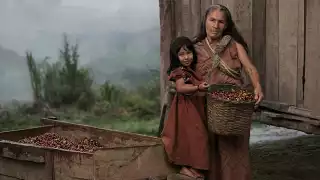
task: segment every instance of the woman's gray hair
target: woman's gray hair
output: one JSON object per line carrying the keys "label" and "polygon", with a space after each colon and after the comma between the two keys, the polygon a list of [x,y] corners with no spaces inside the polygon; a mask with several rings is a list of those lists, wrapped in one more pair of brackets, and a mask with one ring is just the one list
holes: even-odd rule
{"label": "woman's gray hair", "polygon": [[232,36],[233,39],[239,43],[245,48],[247,52],[249,51],[248,46],[243,37],[239,32],[236,27],[234,21],[233,21],[231,13],[227,7],[223,5],[219,4],[215,4],[207,8],[207,9],[202,19],[202,20],[199,32],[195,39],[194,44],[203,40],[207,37],[206,28],[206,22],[208,15],[212,12],[216,10],[218,10],[224,13],[226,20],[226,26],[227,26],[222,35],[228,35]]}

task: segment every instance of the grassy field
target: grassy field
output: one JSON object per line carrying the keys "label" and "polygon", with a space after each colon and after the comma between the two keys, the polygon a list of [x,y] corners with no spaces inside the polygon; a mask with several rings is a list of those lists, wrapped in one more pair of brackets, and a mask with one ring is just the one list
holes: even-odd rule
{"label": "grassy field", "polygon": [[[89,113],[81,112],[83,113],[74,113],[67,115],[61,113],[60,119],[64,121],[72,122],[73,123],[84,124],[107,129],[113,129],[130,132],[134,132],[149,135],[154,135],[157,133],[159,121],[158,119],[143,120],[136,118],[128,116],[124,116],[120,118],[116,118],[105,116],[94,116]],[[16,117],[11,117],[10,120],[6,120],[0,121],[0,131],[5,131],[18,129],[22,129],[40,125],[40,121],[41,117],[40,115],[34,115],[30,116]]]}

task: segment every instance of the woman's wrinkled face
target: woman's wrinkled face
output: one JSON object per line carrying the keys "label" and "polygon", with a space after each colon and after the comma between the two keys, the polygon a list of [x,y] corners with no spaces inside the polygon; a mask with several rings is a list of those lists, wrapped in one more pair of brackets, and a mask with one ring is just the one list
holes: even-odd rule
{"label": "woman's wrinkled face", "polygon": [[190,66],[193,60],[193,55],[192,51],[191,51],[184,46],[185,47],[180,48],[179,52],[178,53],[178,57],[180,61],[180,62],[183,66],[188,67]]}
{"label": "woman's wrinkled face", "polygon": [[219,10],[214,10],[208,14],[206,21],[206,32],[208,37],[212,39],[216,39],[221,37],[226,27],[226,20],[224,12],[223,12]]}

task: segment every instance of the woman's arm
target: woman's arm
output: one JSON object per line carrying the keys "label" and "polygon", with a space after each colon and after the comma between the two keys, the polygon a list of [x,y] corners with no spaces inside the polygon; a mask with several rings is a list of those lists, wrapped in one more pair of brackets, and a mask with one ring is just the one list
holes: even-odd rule
{"label": "woman's arm", "polygon": [[251,61],[247,53],[242,45],[236,42],[236,43],[238,54],[239,59],[243,65],[246,71],[249,75],[255,89],[257,103],[258,103],[262,100],[263,96],[262,90],[259,77],[259,74],[256,68]]}
{"label": "woman's arm", "polygon": [[180,93],[184,93],[186,94],[193,93],[199,90],[199,86],[195,86],[191,84],[186,84],[184,83],[184,79],[182,78],[180,78],[176,80],[176,91]]}

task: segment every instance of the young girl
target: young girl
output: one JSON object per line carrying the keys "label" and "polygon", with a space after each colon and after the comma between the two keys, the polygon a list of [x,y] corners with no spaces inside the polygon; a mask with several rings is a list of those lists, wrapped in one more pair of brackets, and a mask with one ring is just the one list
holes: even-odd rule
{"label": "young girl", "polygon": [[207,171],[209,167],[208,146],[208,138],[206,129],[204,123],[205,114],[204,107],[205,102],[203,96],[197,96],[197,93],[205,92],[208,87],[207,83],[203,82],[200,76],[194,72],[195,66],[197,59],[193,45],[190,39],[186,37],[179,37],[172,42],[170,49],[170,59],[171,63],[168,72],[170,81],[174,81],[176,84],[176,93],[172,102],[168,116],[168,118],[165,122],[161,136],[169,161],[176,165],[181,166],[180,175],[196,178],[204,178],[203,171]]}

